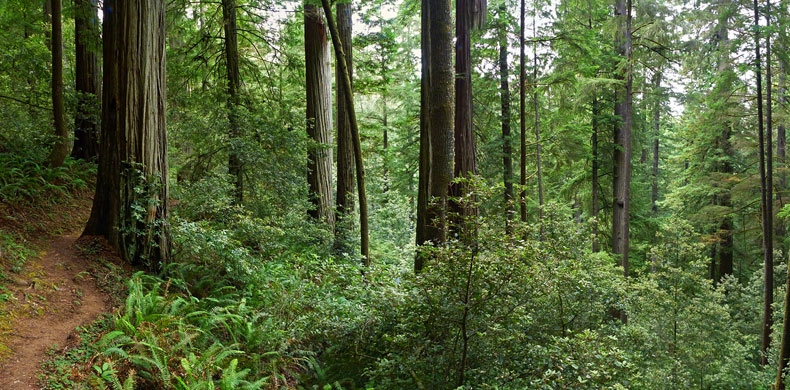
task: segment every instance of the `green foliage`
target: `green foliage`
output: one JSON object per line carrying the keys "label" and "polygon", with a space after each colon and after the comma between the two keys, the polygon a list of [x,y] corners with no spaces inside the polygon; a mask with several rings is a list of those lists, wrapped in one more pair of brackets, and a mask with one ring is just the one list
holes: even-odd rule
{"label": "green foliage", "polygon": [[73,191],[85,189],[95,173],[95,166],[77,160],[67,159],[61,167],[55,168],[48,167],[44,162],[31,160],[30,156],[20,154],[0,153],[0,202],[13,203],[21,201],[34,201],[52,200],[69,196]]}

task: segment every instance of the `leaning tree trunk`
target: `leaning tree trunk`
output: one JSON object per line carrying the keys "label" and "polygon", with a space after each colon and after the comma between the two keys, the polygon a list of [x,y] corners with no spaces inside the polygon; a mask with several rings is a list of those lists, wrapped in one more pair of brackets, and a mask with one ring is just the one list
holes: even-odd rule
{"label": "leaning tree trunk", "polygon": [[306,77],[307,102],[306,106],[307,120],[307,132],[310,139],[314,144],[309,146],[308,157],[308,180],[310,199],[314,207],[309,213],[312,217],[325,223],[331,230],[334,226],[334,205],[332,193],[332,151],[328,146],[332,144],[332,117],[330,51],[325,23],[322,10],[316,6],[305,2],[304,11]]}
{"label": "leaning tree trunk", "polygon": [[98,115],[100,107],[99,87],[100,77],[97,53],[94,48],[100,44],[99,27],[99,20],[97,16],[97,0],[75,0],[75,52],[76,58],[75,71],[77,98],[77,105],[75,119],[75,139],[71,154],[73,158],[88,160],[95,160],[98,154],[100,123]]}
{"label": "leaning tree trunk", "polygon": [[510,94],[508,77],[508,51],[507,28],[506,18],[507,10],[504,4],[500,5],[499,48],[499,55],[501,102],[501,121],[503,149],[503,171],[504,193],[505,226],[506,232],[510,233],[510,223],[513,218],[513,175],[511,137],[511,131]]}
{"label": "leaning tree trunk", "polygon": [[351,78],[351,72],[346,61],[346,57],[343,51],[343,44],[341,40],[340,35],[332,17],[329,0],[322,0],[322,5],[327,18],[337,59],[337,63],[342,76],[342,82],[341,87],[344,91],[345,105],[347,109],[347,118],[349,122],[352,138],[356,170],[357,186],[359,203],[360,225],[360,249],[364,265],[369,266],[371,261],[369,250],[368,208],[365,184],[365,177],[360,136],[354,103]]}
{"label": "leaning tree trunk", "polygon": [[48,157],[48,164],[52,167],[58,167],[62,165],[65,159],[70,154],[69,146],[70,141],[64,119],[63,84],[63,44],[62,21],[62,13],[61,0],[50,0],[51,4],[52,20],[52,81],[51,85],[53,110],[55,143]]}
{"label": "leaning tree trunk", "polygon": [[[337,180],[336,213],[335,248],[338,253],[350,252],[350,234],[353,230],[350,217],[354,208],[354,157],[353,140],[348,112],[350,108],[346,106],[345,92],[342,86],[344,77],[338,66],[336,68],[337,142]],[[352,37],[352,3],[338,2],[336,6],[338,34],[343,46],[343,50],[353,86]]]}
{"label": "leaning tree trunk", "polygon": [[630,71],[631,49],[631,0],[617,0],[615,6],[615,14],[619,20],[619,32],[617,36],[617,51],[622,61],[626,62],[625,74],[617,76],[625,81],[625,88],[617,88],[616,92],[615,115],[619,120],[615,128],[614,179],[613,220],[612,236],[613,242],[613,253],[620,255],[619,263],[623,268],[624,275],[628,277],[629,267],[629,237],[630,191],[631,173],[630,164],[631,160],[632,94],[632,76]]}
{"label": "leaning tree trunk", "polygon": [[239,59],[237,39],[236,6],[236,0],[222,0],[222,10],[225,39],[224,51],[226,66],[228,100],[226,101],[230,130],[229,128],[230,149],[229,153],[228,170],[234,185],[233,195],[234,203],[240,205],[243,201],[243,172],[238,143],[241,136],[240,117],[239,109],[240,105],[240,88]]}
{"label": "leaning tree trunk", "polygon": [[428,208],[426,228],[426,239],[436,244],[445,243],[447,236],[447,217],[448,189],[453,177],[454,142],[453,131],[454,119],[453,112],[454,90],[453,84],[454,80],[453,57],[452,10],[450,0],[430,0],[430,38],[431,62],[430,75],[431,87],[429,101],[430,110],[431,152],[431,172],[430,195],[433,201]]}
{"label": "leaning tree trunk", "polygon": [[102,129],[96,190],[90,218],[83,234],[104,236],[126,261],[156,270],[168,260],[170,245],[167,217],[168,173],[166,124],[165,69],[165,0],[104,0],[103,34],[104,82],[103,86]]}
{"label": "leaning tree trunk", "polygon": [[[424,245],[428,240],[427,233],[430,221],[428,213],[431,184],[431,162],[430,121],[430,70],[431,66],[430,37],[430,11],[429,0],[422,0],[421,7],[421,63],[420,110],[420,132],[419,175],[417,209],[416,246]],[[415,273],[421,271],[425,261],[424,254],[418,250],[415,257],[414,268]]]}

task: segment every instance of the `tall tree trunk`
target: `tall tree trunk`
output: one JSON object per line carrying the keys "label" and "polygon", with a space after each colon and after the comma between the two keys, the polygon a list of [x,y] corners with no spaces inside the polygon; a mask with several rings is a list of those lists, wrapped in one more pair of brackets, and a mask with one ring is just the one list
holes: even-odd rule
{"label": "tall tree trunk", "polygon": [[521,0],[520,19],[520,72],[519,76],[520,92],[520,162],[520,214],[522,222],[526,222],[527,216],[526,193],[526,179],[527,175],[526,170],[526,84],[525,25],[525,0]]}
{"label": "tall tree trunk", "polygon": [[230,148],[228,166],[228,171],[234,183],[233,200],[238,205],[243,204],[243,169],[241,159],[239,155],[241,131],[239,110],[240,106],[240,90],[239,57],[237,39],[236,8],[236,0],[222,0],[223,23],[225,38],[224,43],[227,77],[227,90],[228,94],[227,107],[230,128],[229,130]]}
{"label": "tall tree trunk", "polygon": [[[430,7],[429,0],[422,0],[421,7],[421,75],[420,98],[421,102],[420,109],[420,138],[419,171],[417,210],[416,243],[419,247],[429,241],[427,233],[431,221],[428,214],[431,185],[431,170],[430,109],[430,84],[431,54],[430,49],[431,45],[430,34]],[[415,272],[420,272],[424,264],[425,260],[421,251],[417,251],[414,266]]]}
{"label": "tall tree trunk", "polygon": [[771,227],[769,209],[769,201],[766,172],[766,154],[763,127],[762,68],[762,63],[760,55],[760,45],[759,12],[757,0],[754,0],[753,5],[754,12],[756,80],[758,123],[758,138],[760,175],[761,202],[764,263],[764,298],[761,340],[762,364],[767,364],[767,351],[770,345],[770,337],[772,322],[773,280],[773,260],[771,248]]}
{"label": "tall tree trunk", "polygon": [[615,127],[614,180],[613,221],[612,235],[613,241],[613,253],[620,255],[619,263],[623,268],[624,275],[628,277],[629,267],[629,235],[631,164],[632,91],[631,56],[631,0],[616,0],[615,13],[619,21],[619,31],[617,37],[617,51],[625,65],[625,74],[617,76],[625,80],[625,88],[618,88],[616,92],[615,115],[619,120]]}
{"label": "tall tree trunk", "polygon": [[[777,160],[780,167],[780,171],[778,175],[776,188],[777,192],[776,196],[778,209],[781,210],[784,205],[784,201],[783,197],[787,187],[786,170],[787,166],[786,161],[786,130],[783,120],[777,125],[777,143],[776,148]],[[783,107],[786,102],[786,88],[785,83],[786,76],[784,67],[780,64],[778,100],[778,106]],[[783,219],[780,219],[777,224],[775,233],[776,239],[784,255],[787,256],[787,249],[784,243],[786,234],[786,227]]]}
{"label": "tall tree trunk", "polygon": [[58,167],[62,165],[65,159],[69,155],[70,149],[70,142],[64,118],[63,85],[63,44],[62,21],[62,13],[61,0],[50,0],[52,13],[52,83],[51,81],[55,142],[53,148],[50,153],[48,159],[49,166],[54,167]]}
{"label": "tall tree trunk", "polygon": [[52,33],[51,29],[52,19],[52,0],[44,0],[43,9],[43,17],[45,25],[44,30],[45,44],[50,52],[52,49]]}
{"label": "tall tree trunk", "polygon": [[[660,141],[660,119],[661,105],[659,97],[657,95],[653,114],[653,134],[652,157],[651,191],[651,210],[654,216],[657,214],[658,186],[659,145]],[[654,74],[653,83],[653,87],[654,93],[659,94],[661,87],[662,73],[658,71]]]}
{"label": "tall tree trunk", "polygon": [[[593,96],[592,107],[592,119],[591,117],[592,137],[591,143],[592,151],[592,178],[591,182],[592,190],[592,216],[597,219],[599,216],[599,162],[598,139],[598,117],[600,113],[600,109],[598,103],[597,96]],[[592,245],[592,252],[599,252],[598,229],[598,220],[592,227],[593,240]]]}
{"label": "tall tree trunk", "polygon": [[[728,14],[730,6],[729,1],[723,1],[718,12],[720,17],[720,26],[716,36],[719,48],[718,81],[715,89],[718,90],[718,99],[722,102],[727,102],[732,93],[732,81],[734,77],[730,59],[731,48],[728,33],[728,19],[722,16]],[[733,222],[731,216],[725,216],[719,227],[721,241],[719,245],[719,266],[716,280],[720,281],[724,276],[733,274]],[[730,140],[732,124],[729,119],[724,119],[720,136],[717,141],[722,154],[722,163],[719,170],[726,175],[732,175],[734,171],[730,158],[733,154],[733,149]],[[730,190],[728,189],[718,197],[719,206],[731,208],[731,197]]]}
{"label": "tall tree trunk", "polygon": [[77,98],[77,106],[75,118],[75,139],[71,154],[73,158],[88,160],[95,160],[98,155],[98,145],[100,126],[98,118],[99,107],[100,77],[96,48],[100,45],[99,20],[97,16],[97,0],[75,0],[75,52],[76,58],[75,71]]}
{"label": "tall tree trunk", "polygon": [[533,9],[533,88],[534,118],[535,122],[536,148],[536,161],[538,188],[539,210],[539,220],[543,220],[543,205],[544,201],[543,194],[543,183],[541,163],[541,151],[540,128],[539,103],[538,98],[538,70],[537,47],[537,32],[536,28],[537,12],[537,1],[535,1]]}
{"label": "tall tree trunk", "polygon": [[318,7],[306,2],[304,8],[305,44],[306,74],[307,103],[306,107],[307,117],[307,130],[310,140],[316,144],[309,146],[308,157],[308,180],[310,199],[314,207],[309,213],[312,217],[325,223],[332,230],[334,223],[334,204],[331,191],[332,151],[327,146],[332,144],[332,115],[331,90],[330,49],[327,38],[327,33],[322,10]]}
{"label": "tall tree trunk", "polygon": [[426,239],[436,244],[445,243],[447,236],[447,215],[448,191],[453,175],[454,147],[453,128],[454,74],[453,63],[452,4],[450,0],[429,0],[430,8],[430,46],[431,53],[430,66],[430,99],[431,163],[431,172],[430,195],[433,201],[428,208],[428,217],[426,233]]}
{"label": "tall tree trunk", "polygon": [[365,177],[360,137],[353,98],[351,75],[351,71],[346,62],[346,57],[343,51],[343,44],[340,38],[340,34],[332,16],[329,0],[322,0],[322,5],[327,18],[337,59],[337,63],[343,78],[342,83],[347,111],[347,116],[350,126],[355,160],[360,219],[361,240],[361,253],[363,260],[365,266],[369,266],[371,261],[369,250],[368,213],[368,208],[365,185]]}
{"label": "tall tree trunk", "polygon": [[507,10],[504,2],[500,8],[499,17],[500,21],[499,32],[499,51],[501,114],[501,121],[503,149],[503,171],[504,193],[505,225],[506,232],[510,233],[510,223],[513,218],[513,182],[512,151],[510,135],[511,131],[510,95],[508,75],[508,55],[507,24],[506,20]]}
{"label": "tall tree trunk", "polygon": [[167,200],[168,196],[168,165],[167,156],[165,76],[165,0],[105,0],[103,23],[103,80],[102,129],[96,190],[90,218],[83,234],[104,236],[126,261],[156,270],[167,261],[170,249]]}
{"label": "tall tree trunk", "polygon": [[[471,44],[471,34],[473,6],[473,0],[456,0],[455,91],[454,154],[454,178],[466,180],[477,173],[472,113]],[[462,204],[460,199],[466,197],[469,191],[469,183],[455,181],[450,185],[450,195],[452,199],[449,204],[454,217],[453,228],[459,235],[472,240],[476,233],[468,227],[469,219],[476,214],[476,207],[468,204]]]}
{"label": "tall tree trunk", "polygon": [[[336,73],[337,137],[337,180],[336,213],[335,250],[340,253],[349,251],[350,238],[349,234],[354,230],[350,222],[350,217],[354,207],[354,154],[350,122],[348,118],[345,95],[342,85],[344,75],[337,66]],[[353,87],[352,36],[352,3],[338,2],[336,8],[338,32],[342,43],[347,65],[352,76],[352,89]]]}

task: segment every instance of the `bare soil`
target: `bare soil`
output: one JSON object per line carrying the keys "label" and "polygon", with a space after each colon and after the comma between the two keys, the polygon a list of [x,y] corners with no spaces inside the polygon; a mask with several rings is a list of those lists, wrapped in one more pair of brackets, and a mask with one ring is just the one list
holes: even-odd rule
{"label": "bare soil", "polygon": [[78,237],[78,231],[65,235],[53,237],[42,242],[43,249],[37,258],[29,262],[24,270],[9,288],[16,300],[11,316],[10,332],[4,337],[6,345],[10,348],[10,355],[0,361],[0,389],[19,390],[40,389],[39,378],[41,362],[46,358],[47,350],[67,344],[74,336],[75,328],[81,325],[87,325],[108,309],[109,296],[97,288],[95,277],[91,274],[89,261],[81,254],[75,243]]}

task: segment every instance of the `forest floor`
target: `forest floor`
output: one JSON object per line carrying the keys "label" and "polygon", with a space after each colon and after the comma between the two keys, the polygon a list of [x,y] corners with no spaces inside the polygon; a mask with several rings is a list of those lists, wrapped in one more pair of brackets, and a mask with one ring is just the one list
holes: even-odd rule
{"label": "forest floor", "polygon": [[27,208],[0,208],[0,215],[8,215],[4,221],[0,221],[0,232],[19,241],[10,248],[20,251],[27,250],[28,255],[15,255],[19,260],[9,269],[7,260],[15,258],[7,246],[0,245],[0,259],[7,264],[0,264],[0,277],[0,363],[0,389],[28,390],[42,388],[42,381],[48,376],[42,373],[42,364],[51,355],[61,354],[79,344],[80,334],[76,328],[89,325],[114,306],[117,301],[113,296],[107,279],[115,277],[111,257],[95,239],[78,237],[90,211],[89,194],[82,193],[63,203]]}

